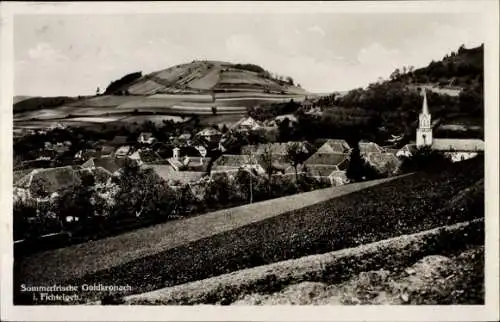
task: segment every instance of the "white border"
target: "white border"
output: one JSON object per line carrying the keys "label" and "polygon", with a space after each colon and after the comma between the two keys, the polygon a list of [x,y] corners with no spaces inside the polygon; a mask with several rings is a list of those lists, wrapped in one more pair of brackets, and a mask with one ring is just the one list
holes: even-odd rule
{"label": "white border", "polygon": [[[498,95],[499,81],[499,2],[492,1],[453,1],[333,2],[206,2],[202,4],[193,2],[144,2],[114,3],[110,2],[96,3],[0,3],[1,48],[0,65],[2,83],[0,89],[1,106],[0,113],[0,128],[2,132],[0,143],[0,175],[1,181],[0,208],[2,212],[0,229],[1,247],[1,320],[46,321],[86,320],[90,321],[163,320],[190,321],[196,320],[217,321],[225,320],[242,321],[270,321],[274,320],[303,321],[309,320],[320,321],[338,320],[347,321],[363,320],[368,321],[413,321],[417,320],[466,321],[499,320],[499,267],[498,230],[499,226],[498,209],[498,167],[499,99]],[[490,27],[485,45],[485,106],[487,113],[485,118],[486,162],[486,263],[486,302],[484,306],[360,306],[356,307],[338,306],[223,307],[207,306],[179,307],[172,306],[164,307],[125,306],[121,307],[49,306],[12,306],[12,234],[11,229],[12,215],[12,136],[13,50],[13,14],[99,14],[178,13],[182,12],[217,13],[313,13],[334,12],[338,13],[413,12],[446,12],[480,12]]]}

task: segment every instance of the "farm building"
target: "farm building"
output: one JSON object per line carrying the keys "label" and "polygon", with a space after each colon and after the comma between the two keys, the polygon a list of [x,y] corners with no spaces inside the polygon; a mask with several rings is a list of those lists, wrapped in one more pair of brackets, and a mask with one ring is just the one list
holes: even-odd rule
{"label": "farm building", "polygon": [[137,150],[129,156],[129,158],[136,161],[139,165],[151,163],[161,163],[166,161],[156,152],[150,149],[140,149],[138,150]]}
{"label": "farm building", "polygon": [[156,174],[171,185],[176,186],[188,184],[194,184],[200,181],[203,177],[207,175],[207,171],[177,171],[172,165],[168,164],[152,164],[150,165],[146,165],[145,168],[149,168],[153,170]]}
{"label": "farm building", "polygon": [[366,155],[370,153],[381,153],[383,152],[381,147],[377,144],[373,142],[359,142],[359,146],[360,154],[362,155]]}
{"label": "farm building", "polygon": [[208,142],[209,143],[214,143],[219,142],[222,136],[222,133],[218,130],[214,128],[210,127],[208,127],[197,133],[196,136]]}
{"label": "farm building", "polygon": [[349,153],[350,149],[350,147],[348,143],[344,140],[340,139],[328,139],[318,148],[317,152],[322,153]]}
{"label": "farm building", "polygon": [[396,156],[399,157],[409,157],[413,155],[418,149],[417,150],[416,144],[407,144],[404,146],[396,152]]}
{"label": "farm building", "polygon": [[109,145],[105,145],[103,146],[102,146],[99,152],[101,157],[112,157],[114,153],[115,149],[115,147]]}
{"label": "farm building", "polygon": [[398,157],[391,153],[370,153],[363,156],[366,161],[381,173],[385,174],[389,176],[397,174],[398,171],[401,164],[401,162]]}
{"label": "farm building", "polygon": [[289,142],[282,142],[270,143],[254,145],[246,145],[241,148],[241,153],[250,155],[251,154],[260,155],[264,154],[269,153],[273,155],[287,155],[289,146],[294,143],[299,144],[303,149],[303,153],[309,153],[310,148],[306,142],[295,142],[291,141]]}
{"label": "farm building", "polygon": [[201,156],[198,151],[198,155],[193,156],[188,153],[180,153],[182,152],[180,148],[173,148],[173,156],[167,160],[170,165],[177,171],[186,171],[207,172],[211,159],[206,157]]}
{"label": "farm building", "polygon": [[80,184],[81,182],[80,177],[76,171],[70,166],[64,166],[66,167],[49,168],[35,169],[17,181],[14,185],[18,188],[24,189],[27,193],[29,197],[37,198],[50,196],[60,191]]}
{"label": "farm building", "polygon": [[126,157],[131,151],[131,146],[125,145],[124,146],[120,146],[116,151],[114,155],[116,156],[114,157],[121,158]]}
{"label": "farm building", "polygon": [[102,168],[108,172],[113,175],[117,175],[122,168],[126,166],[126,160],[121,158],[91,158],[80,166],[84,169],[89,168],[89,169]]}
{"label": "farm building", "polygon": [[126,144],[128,140],[126,136],[115,136],[111,142],[111,145],[116,146],[121,146]]}
{"label": "farm building", "polygon": [[224,173],[233,173],[237,172],[241,169],[245,168],[249,168],[253,169],[258,173],[264,174],[265,171],[261,164],[254,158],[247,155],[233,155],[225,154],[216,159],[212,165],[211,174]]}
{"label": "farm building", "polygon": [[145,144],[153,144],[156,140],[156,139],[151,132],[143,132],[139,135],[138,139],[138,143]]}
{"label": "farm building", "polygon": [[254,131],[260,129],[264,127],[264,125],[260,122],[251,117],[244,117],[234,124],[231,128],[232,130],[241,131]]}

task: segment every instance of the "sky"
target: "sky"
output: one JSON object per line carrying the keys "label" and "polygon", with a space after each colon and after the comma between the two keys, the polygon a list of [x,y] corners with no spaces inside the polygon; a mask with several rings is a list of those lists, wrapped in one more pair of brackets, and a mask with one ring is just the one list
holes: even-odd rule
{"label": "sky", "polygon": [[481,17],[471,13],[310,13],[299,14],[260,13],[163,13],[159,14],[83,15],[16,15],[14,21],[14,94],[35,96],[76,95],[93,95],[98,86],[103,90],[112,81],[132,72],[141,71],[145,74],[196,59],[204,59],[257,64],[274,73],[291,77],[309,91],[322,93],[347,90],[366,86],[382,77],[387,78],[395,68],[406,66],[424,67],[432,60],[438,60],[463,44],[468,48],[477,46],[484,42],[484,26]]}

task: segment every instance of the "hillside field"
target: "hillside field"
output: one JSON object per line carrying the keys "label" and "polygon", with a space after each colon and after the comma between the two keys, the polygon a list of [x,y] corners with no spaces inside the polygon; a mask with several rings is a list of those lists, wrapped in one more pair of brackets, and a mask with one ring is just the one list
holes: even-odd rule
{"label": "hillside field", "polygon": [[[384,239],[484,217],[484,159],[475,158],[435,172],[419,173],[303,208],[199,240],[112,268],[69,281],[78,284],[100,282],[121,285],[132,285],[135,294],[206,278],[274,262],[356,246]],[[460,195],[460,200],[451,198]]]}

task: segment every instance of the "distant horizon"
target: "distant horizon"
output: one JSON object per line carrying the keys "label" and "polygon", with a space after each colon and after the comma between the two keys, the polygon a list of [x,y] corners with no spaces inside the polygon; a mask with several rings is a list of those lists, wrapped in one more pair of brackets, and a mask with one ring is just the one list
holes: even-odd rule
{"label": "distant horizon", "polygon": [[312,93],[344,92],[356,88],[365,87],[381,78],[387,79],[394,69],[406,66],[425,67],[433,60],[439,60],[462,45],[468,48],[476,47],[485,42],[486,24],[474,13],[452,12],[448,13],[375,13],[259,14],[185,13],[167,14],[63,15],[19,15],[14,18],[14,96],[81,96],[94,95],[98,86],[102,91],[113,81],[127,74],[139,71],[146,74],[193,60],[212,60],[256,64],[273,73],[291,77],[306,90]]}

